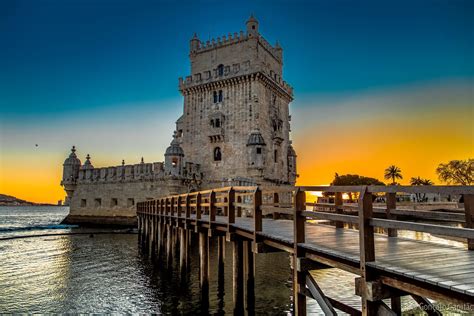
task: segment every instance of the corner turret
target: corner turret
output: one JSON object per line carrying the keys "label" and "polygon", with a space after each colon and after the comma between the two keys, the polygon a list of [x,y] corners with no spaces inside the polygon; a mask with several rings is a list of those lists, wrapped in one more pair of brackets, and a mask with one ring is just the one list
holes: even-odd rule
{"label": "corner turret", "polygon": [[297,174],[296,161],[297,156],[295,151],[291,144],[291,140],[290,143],[288,147],[287,155],[288,173],[288,179],[291,184],[295,183],[298,176]]}
{"label": "corner turret", "polygon": [[246,23],[247,31],[247,35],[248,33],[249,37],[258,37],[258,30],[259,24],[255,17],[252,14]]}
{"label": "corner turret", "polygon": [[173,139],[169,146],[166,150],[165,155],[165,167],[164,165],[165,174],[175,176],[179,176],[183,175],[184,160],[184,152],[179,143],[177,139],[177,132],[175,131],[173,135]]}
{"label": "corner turret", "polygon": [[190,52],[194,52],[198,50],[200,47],[200,42],[199,38],[198,38],[196,33],[194,33],[194,35],[192,39],[190,41]]}
{"label": "corner turret", "polygon": [[69,202],[72,197],[77,185],[77,181],[79,173],[79,169],[81,168],[81,161],[77,158],[75,146],[72,146],[71,152],[68,158],[64,161],[63,168],[63,175],[61,183],[65,190],[67,195],[65,201],[64,205],[69,205]]}
{"label": "corner turret", "polygon": [[265,159],[265,150],[266,144],[259,130],[258,129],[252,131],[249,136],[246,146],[247,146],[247,150],[249,162],[249,168],[260,169],[264,169]]}

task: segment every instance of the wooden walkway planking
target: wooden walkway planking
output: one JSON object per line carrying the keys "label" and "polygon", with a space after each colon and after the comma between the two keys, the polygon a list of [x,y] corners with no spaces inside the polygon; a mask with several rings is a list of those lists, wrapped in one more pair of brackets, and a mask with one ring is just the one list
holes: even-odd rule
{"label": "wooden walkway planking", "polygon": [[[413,240],[401,237],[390,237],[380,234],[376,234],[375,245],[377,256],[375,262],[368,264],[374,268],[401,275],[438,286],[474,297],[474,253],[458,247],[423,241]],[[306,223],[306,242],[299,245],[310,252],[321,252],[350,261],[358,266],[360,262],[359,243],[359,231],[320,224]],[[271,240],[285,243],[293,248],[293,222],[289,220],[276,220],[263,218],[263,230],[257,234]],[[238,217],[233,227],[253,233],[253,218]],[[227,225],[227,216],[216,216],[215,224]],[[202,215],[201,222],[208,223],[209,219],[208,215]],[[449,267],[463,266],[462,270]]]}

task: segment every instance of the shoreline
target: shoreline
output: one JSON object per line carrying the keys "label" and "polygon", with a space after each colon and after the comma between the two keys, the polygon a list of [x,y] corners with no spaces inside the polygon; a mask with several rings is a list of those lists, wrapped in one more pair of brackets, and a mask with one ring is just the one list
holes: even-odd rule
{"label": "shoreline", "polygon": [[71,224],[78,225],[81,227],[92,227],[125,228],[137,228],[137,220],[136,216],[96,216],[78,215],[74,215],[68,214],[61,222],[61,224]]}

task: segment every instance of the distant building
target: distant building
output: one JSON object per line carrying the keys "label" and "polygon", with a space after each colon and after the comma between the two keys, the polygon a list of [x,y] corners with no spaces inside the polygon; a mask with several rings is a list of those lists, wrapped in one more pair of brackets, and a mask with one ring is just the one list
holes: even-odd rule
{"label": "distant building", "polygon": [[195,34],[190,41],[191,75],[179,79],[179,89],[184,98],[183,114],[177,121],[172,141],[165,153],[164,162],[144,163],[143,158],[140,164],[95,168],[88,154],[83,165],[77,157],[74,148],[64,163],[62,184],[67,194],[66,203],[71,206],[68,222],[127,223],[135,216],[135,203],[167,194],[183,193],[198,189],[232,185],[251,185],[262,184],[269,185],[294,184],[296,180],[296,154],[289,139],[290,125],[289,104],[293,99],[293,89],[282,79],[283,51],[279,44],[272,46],[259,34],[259,22],[252,15],[246,23],[246,32],[230,34],[203,43]]}

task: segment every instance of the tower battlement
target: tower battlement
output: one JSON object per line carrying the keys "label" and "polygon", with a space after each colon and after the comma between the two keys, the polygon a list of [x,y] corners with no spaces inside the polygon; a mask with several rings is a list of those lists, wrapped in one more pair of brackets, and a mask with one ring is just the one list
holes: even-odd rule
{"label": "tower battlement", "polygon": [[191,40],[190,50],[190,54],[198,54],[206,52],[226,46],[238,44],[254,39],[258,41],[261,46],[265,49],[276,59],[282,63],[282,50],[278,43],[273,47],[263,36],[259,34],[255,37],[252,37],[250,33],[245,33],[241,30],[240,32],[229,33],[227,36],[225,35],[205,41],[201,41],[195,33],[194,37]]}
{"label": "tower battlement", "polygon": [[222,74],[219,74],[219,71],[218,67],[188,76],[179,78],[179,90],[183,93],[188,90],[202,85],[209,84],[209,88],[212,89],[220,85],[224,85],[226,80],[232,80],[252,74],[260,73],[262,78],[265,77],[270,82],[287,94],[291,100],[293,96],[293,90],[292,86],[282,79],[280,75],[272,70],[268,70],[264,65],[259,64],[255,65],[251,64],[251,59],[243,62],[230,65],[224,65]]}

